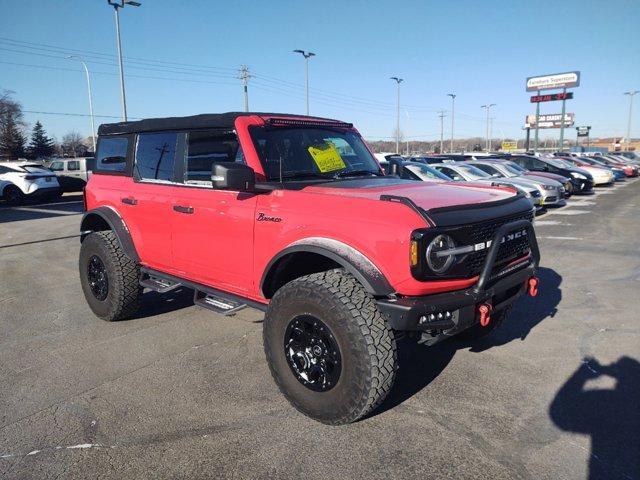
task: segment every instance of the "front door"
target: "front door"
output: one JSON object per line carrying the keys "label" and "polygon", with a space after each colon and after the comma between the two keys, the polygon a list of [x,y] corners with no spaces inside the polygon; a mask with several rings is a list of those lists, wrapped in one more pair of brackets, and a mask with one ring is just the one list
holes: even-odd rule
{"label": "front door", "polygon": [[213,190],[211,180],[211,169],[213,164],[219,162],[243,162],[244,158],[234,132],[218,130],[189,131],[185,143],[185,153],[181,178],[183,187],[176,187],[176,195],[172,215],[172,243],[174,260],[178,275],[194,281],[242,295],[250,294],[252,290],[254,221],[257,200],[256,195],[224,190]]}

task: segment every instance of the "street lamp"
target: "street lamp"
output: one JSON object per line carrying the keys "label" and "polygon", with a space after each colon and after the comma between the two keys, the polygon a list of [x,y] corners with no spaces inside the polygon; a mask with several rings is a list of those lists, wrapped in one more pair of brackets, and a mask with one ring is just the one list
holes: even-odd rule
{"label": "street lamp", "polygon": [[628,95],[630,100],[629,107],[628,121],[627,130],[627,150],[631,149],[630,148],[631,136],[630,138],[631,132],[632,109],[633,99],[634,95],[640,92],[639,90],[634,91],[624,92],[624,95]]}
{"label": "street lamp", "polygon": [[116,32],[117,47],[119,62],[119,70],[121,94],[122,110],[122,119],[127,122],[126,100],[125,95],[124,76],[123,69],[122,52],[120,34],[119,9],[127,5],[138,7],[142,5],[140,3],[132,0],[107,0],[108,4],[114,7],[115,14]]}
{"label": "street lamp", "polygon": [[450,93],[446,96],[450,96],[452,100],[451,117],[451,138],[450,153],[453,153],[454,131],[454,122],[455,102],[456,94]]}
{"label": "street lamp", "polygon": [[309,77],[308,62],[309,58],[315,56],[315,53],[311,52],[306,52],[300,49],[292,51],[295,53],[299,53],[304,56],[305,62],[305,77],[306,99],[306,115],[309,116]]}
{"label": "street lamp", "polygon": [[400,85],[404,80],[398,77],[389,77],[397,83],[397,111],[396,134],[396,153],[399,154],[400,132]]}
{"label": "street lamp", "polygon": [[491,107],[496,106],[496,104],[491,103],[493,104],[482,105],[481,108],[485,108],[486,110],[486,151],[490,151],[489,127],[489,112]]}
{"label": "street lamp", "polygon": [[92,93],[90,77],[88,68],[83,58],[79,56],[75,55],[70,55],[66,57],[69,59],[78,60],[83,66],[85,71],[88,90],[89,105],[89,109],[91,126],[93,149],[94,155],[96,151],[96,141],[94,119]]}

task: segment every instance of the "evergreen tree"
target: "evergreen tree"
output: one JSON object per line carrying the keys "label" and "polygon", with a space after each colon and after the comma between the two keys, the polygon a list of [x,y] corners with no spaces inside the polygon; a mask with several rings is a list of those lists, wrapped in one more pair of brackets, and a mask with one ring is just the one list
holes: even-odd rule
{"label": "evergreen tree", "polygon": [[10,158],[17,158],[24,157],[25,153],[25,149],[26,139],[12,117],[8,117],[0,125],[0,155],[7,156]]}
{"label": "evergreen tree", "polygon": [[31,141],[29,145],[29,153],[32,158],[43,158],[50,157],[54,151],[54,143],[52,139],[46,135],[46,133],[41,123],[37,121],[34,126],[31,136]]}

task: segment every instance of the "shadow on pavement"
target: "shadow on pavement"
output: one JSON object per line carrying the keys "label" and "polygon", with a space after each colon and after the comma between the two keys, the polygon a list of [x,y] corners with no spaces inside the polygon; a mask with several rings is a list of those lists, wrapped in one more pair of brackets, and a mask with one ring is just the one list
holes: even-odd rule
{"label": "shadow on pavement", "polygon": [[193,305],[193,290],[183,287],[179,287],[167,293],[160,293],[152,291],[145,292],[142,296],[140,307],[135,315],[128,321],[162,314],[188,307]]}
{"label": "shadow on pavement", "polygon": [[41,200],[37,201],[32,200],[20,206],[10,206],[5,203],[0,203],[0,223],[6,223],[16,221],[33,220],[46,218],[81,214],[83,212],[82,195],[67,195],[44,204]]}
{"label": "shadow on pavement", "polygon": [[[640,363],[631,358],[624,356],[609,365],[600,365],[595,359],[587,358],[558,391],[549,408],[549,415],[556,426],[565,431],[591,436],[591,449],[589,461],[589,479],[640,479]],[[588,388],[588,382],[605,376],[613,378],[616,382],[614,388]]]}
{"label": "shadow on pavement", "polygon": [[420,345],[411,339],[405,338],[398,341],[398,362],[399,368],[394,386],[387,398],[377,410],[371,413],[371,417],[395,407],[419,392],[428,385],[446,368],[458,350],[469,348],[470,352],[479,353],[515,340],[524,341],[530,331],[547,318],[555,315],[562,296],[560,288],[562,277],[552,269],[539,267],[537,275],[540,280],[539,294],[534,298],[526,296],[518,299],[507,320],[489,336],[473,341],[465,341],[454,338],[431,347]]}

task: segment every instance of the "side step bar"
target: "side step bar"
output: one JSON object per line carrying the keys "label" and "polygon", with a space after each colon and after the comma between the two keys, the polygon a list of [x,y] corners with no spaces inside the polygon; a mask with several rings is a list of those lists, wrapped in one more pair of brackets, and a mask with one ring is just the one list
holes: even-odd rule
{"label": "side step bar", "polygon": [[141,270],[142,278],[140,281],[140,285],[163,294],[180,286],[183,286],[194,290],[194,304],[221,314],[228,316],[233,315],[237,312],[248,306],[262,311],[266,311],[267,305],[210,287],[194,282],[150,269],[142,266]]}
{"label": "side step bar", "polygon": [[158,277],[149,275],[149,277],[140,280],[140,286],[161,293],[165,293],[170,291],[182,285],[178,282],[175,282]]}
{"label": "side step bar", "polygon": [[214,311],[214,312],[222,314],[226,316],[231,316],[248,306],[246,303],[241,303],[234,300],[225,295],[218,294],[216,295],[195,289],[194,294],[194,304]]}

